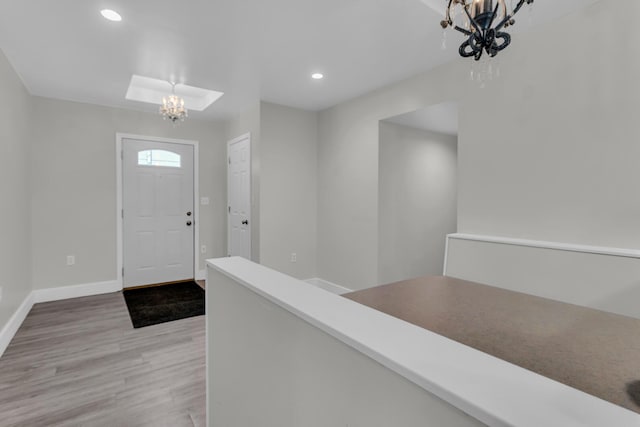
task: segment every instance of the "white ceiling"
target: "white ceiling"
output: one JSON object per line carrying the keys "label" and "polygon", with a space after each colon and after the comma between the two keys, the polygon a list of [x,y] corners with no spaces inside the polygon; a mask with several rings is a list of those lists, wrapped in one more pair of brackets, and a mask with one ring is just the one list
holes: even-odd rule
{"label": "white ceiling", "polygon": [[[451,33],[448,37],[449,49],[441,51],[441,14],[428,7],[440,2],[445,8],[446,0],[190,0],[184,1],[156,0],[6,0],[0,15],[0,46],[33,95],[155,112],[158,107],[124,99],[132,74],[169,80],[222,92],[226,95],[202,113],[194,113],[192,117],[224,118],[247,109],[259,99],[309,110],[319,110],[411,76],[453,59],[458,60],[456,42],[463,36]],[[538,25],[597,0],[537,0],[533,6],[533,24]],[[124,20],[118,24],[106,20],[98,13],[105,8],[115,9]],[[514,33],[528,30],[527,10],[520,12]],[[309,75],[316,70],[325,74],[325,80],[313,81]],[[516,36],[510,49],[518,48]]]}
{"label": "white ceiling", "polygon": [[430,106],[411,112],[386,119],[385,121],[397,124],[439,133],[450,135],[458,135],[458,104],[454,102],[448,102]]}

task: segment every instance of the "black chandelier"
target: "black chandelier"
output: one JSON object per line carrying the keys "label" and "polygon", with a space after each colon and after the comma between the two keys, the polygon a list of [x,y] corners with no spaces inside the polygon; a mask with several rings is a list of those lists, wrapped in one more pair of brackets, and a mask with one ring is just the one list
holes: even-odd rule
{"label": "black chandelier", "polygon": [[[525,3],[531,5],[534,0],[518,0],[517,5],[508,9],[505,0],[449,0],[445,20],[441,21],[443,29],[451,27],[469,37],[460,47],[459,52],[462,57],[474,57],[476,61],[480,59],[485,51],[492,58],[509,45],[511,41],[511,35],[501,30],[515,24],[513,17]],[[453,22],[459,9],[462,9],[464,28]]]}

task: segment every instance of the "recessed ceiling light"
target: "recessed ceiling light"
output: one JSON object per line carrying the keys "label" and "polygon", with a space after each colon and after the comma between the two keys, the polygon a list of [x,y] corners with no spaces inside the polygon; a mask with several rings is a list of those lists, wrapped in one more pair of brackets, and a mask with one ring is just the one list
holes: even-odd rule
{"label": "recessed ceiling light", "polygon": [[122,18],[120,14],[115,11],[108,9],[103,9],[105,10],[101,10],[101,15],[106,19],[111,21],[118,22],[122,20]]}
{"label": "recessed ceiling light", "polygon": [[318,80],[323,79],[324,75],[321,73],[315,73],[311,75],[312,78]]}

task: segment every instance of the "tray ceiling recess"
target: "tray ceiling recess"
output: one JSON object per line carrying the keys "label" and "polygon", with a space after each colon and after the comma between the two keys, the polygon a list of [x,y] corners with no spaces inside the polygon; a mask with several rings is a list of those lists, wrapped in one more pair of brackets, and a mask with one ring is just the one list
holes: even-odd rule
{"label": "tray ceiling recess", "polygon": [[[126,95],[126,99],[159,105],[162,105],[162,98],[171,94],[172,87],[170,81],[156,79],[137,75],[133,75],[130,82]],[[178,83],[175,87],[176,95],[184,99],[186,109],[198,111],[204,111],[224,94],[223,92],[200,88]]]}

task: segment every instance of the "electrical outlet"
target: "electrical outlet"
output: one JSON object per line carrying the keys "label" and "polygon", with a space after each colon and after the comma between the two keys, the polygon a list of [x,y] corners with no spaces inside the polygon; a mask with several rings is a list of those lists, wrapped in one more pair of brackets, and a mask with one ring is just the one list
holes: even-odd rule
{"label": "electrical outlet", "polygon": [[203,255],[204,254],[207,252],[207,248],[206,245],[201,245],[200,251]]}
{"label": "electrical outlet", "polygon": [[291,253],[291,256],[290,261],[293,263],[297,262],[297,254],[295,253]]}
{"label": "electrical outlet", "polygon": [[204,206],[206,206],[210,204],[210,200],[209,197],[201,197],[200,200],[200,204]]}
{"label": "electrical outlet", "polygon": [[68,255],[67,258],[67,266],[71,266],[75,264],[75,256],[73,255]]}

